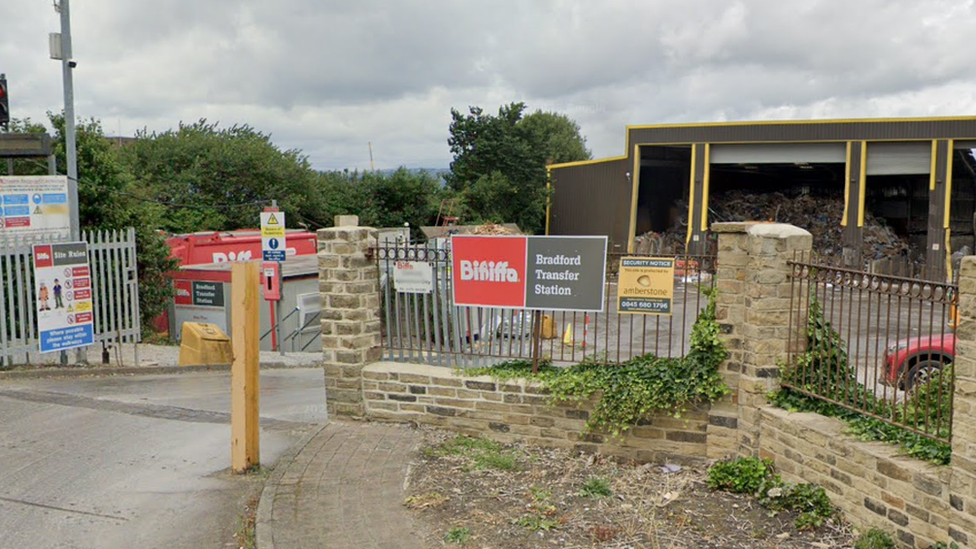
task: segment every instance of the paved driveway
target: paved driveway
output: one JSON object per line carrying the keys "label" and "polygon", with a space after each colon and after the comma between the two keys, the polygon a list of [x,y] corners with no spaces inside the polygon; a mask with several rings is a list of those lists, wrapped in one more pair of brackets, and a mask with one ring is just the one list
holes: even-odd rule
{"label": "paved driveway", "polygon": [[[180,375],[0,381],[0,533],[0,549],[167,547],[188,549],[232,547],[243,501],[257,489],[257,482],[230,474],[229,372]],[[262,410],[261,462],[270,465],[315,425],[326,420],[321,369],[267,370],[261,373]]]}

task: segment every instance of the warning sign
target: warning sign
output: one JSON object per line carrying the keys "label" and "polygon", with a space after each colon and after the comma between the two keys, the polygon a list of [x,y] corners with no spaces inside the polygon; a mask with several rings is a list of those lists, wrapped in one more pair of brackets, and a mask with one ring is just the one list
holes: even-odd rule
{"label": "warning sign", "polygon": [[668,315],[672,314],[672,307],[674,284],[674,266],[675,260],[671,258],[625,257],[620,262],[618,285],[618,313]]}
{"label": "warning sign", "polygon": [[264,261],[276,261],[280,262],[285,261],[286,255],[286,244],[285,216],[284,212],[276,211],[265,211],[260,214],[262,243],[262,257]]}
{"label": "warning sign", "polygon": [[68,185],[67,178],[63,176],[0,176],[0,241],[10,237],[36,239],[53,237],[58,238],[67,238],[70,234],[70,211],[68,199]]}

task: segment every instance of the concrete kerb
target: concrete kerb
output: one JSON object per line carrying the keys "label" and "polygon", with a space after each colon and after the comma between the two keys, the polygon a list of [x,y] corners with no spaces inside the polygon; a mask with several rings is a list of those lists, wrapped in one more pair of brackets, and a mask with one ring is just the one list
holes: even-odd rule
{"label": "concrete kerb", "polygon": [[312,429],[295,444],[283,455],[278,460],[274,466],[271,475],[266,482],[259,500],[255,525],[255,535],[256,547],[260,549],[274,549],[273,530],[272,526],[273,506],[279,484],[281,479],[290,465],[301,451],[331,423],[327,421]]}
{"label": "concrete kerb", "polygon": [[[158,366],[131,367],[113,368],[115,367],[84,366],[49,368],[42,368],[27,370],[0,371],[0,380],[21,379],[88,377],[126,376],[137,375],[160,375],[209,372],[221,372],[230,371],[231,364],[220,364],[216,365]],[[289,364],[281,362],[264,362],[260,364],[260,369],[290,369],[321,368],[323,364]]]}

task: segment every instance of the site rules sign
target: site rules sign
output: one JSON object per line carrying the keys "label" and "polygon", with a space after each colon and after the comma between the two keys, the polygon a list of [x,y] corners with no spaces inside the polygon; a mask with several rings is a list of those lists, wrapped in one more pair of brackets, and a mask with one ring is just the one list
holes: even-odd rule
{"label": "site rules sign", "polygon": [[455,305],[485,306],[563,311],[602,311],[605,297],[606,237],[587,236],[579,237],[547,236],[478,236],[456,235],[452,237],[452,277]]}
{"label": "site rules sign", "polygon": [[91,273],[88,261],[87,243],[82,242],[36,245],[33,249],[36,307],[41,353],[52,352],[90,345],[94,343],[93,311]]}
{"label": "site rules sign", "polygon": [[619,267],[617,309],[619,313],[630,314],[644,314],[671,315],[674,289],[674,268],[675,260],[671,258],[623,257]]}
{"label": "site rules sign", "polygon": [[260,213],[260,219],[262,243],[262,257],[263,261],[272,261],[281,262],[285,261],[286,255],[285,216],[284,212],[274,211],[266,211]]}

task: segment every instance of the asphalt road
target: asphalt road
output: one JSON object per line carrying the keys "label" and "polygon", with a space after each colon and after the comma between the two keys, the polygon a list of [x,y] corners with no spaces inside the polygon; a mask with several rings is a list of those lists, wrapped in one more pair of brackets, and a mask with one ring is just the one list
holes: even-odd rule
{"label": "asphalt road", "polygon": [[[0,549],[218,548],[233,547],[243,505],[260,480],[230,474],[230,373],[179,374],[175,375],[0,381]],[[261,374],[261,463],[271,465],[312,426],[326,420],[322,369],[265,370]]]}

